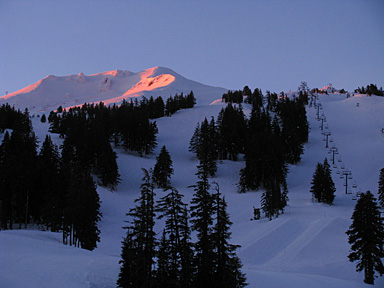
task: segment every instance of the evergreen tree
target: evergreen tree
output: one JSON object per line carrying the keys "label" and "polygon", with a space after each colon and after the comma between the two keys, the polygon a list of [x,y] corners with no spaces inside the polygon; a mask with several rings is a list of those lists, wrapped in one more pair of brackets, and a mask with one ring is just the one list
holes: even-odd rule
{"label": "evergreen tree", "polygon": [[[165,259],[168,259],[168,270],[166,275],[160,271],[162,276],[163,277],[167,277],[168,286],[162,286],[165,287],[189,287],[190,279],[192,279],[192,262],[191,255],[192,253],[190,239],[190,232],[188,224],[188,218],[187,205],[182,202],[182,195],[175,189],[171,187],[167,195],[163,197],[158,201],[157,210],[161,214],[157,217],[160,219],[165,218],[165,225],[164,234],[160,245],[159,252],[163,258],[163,262],[162,265],[165,265]],[[161,270],[160,263],[157,270]]]}
{"label": "evergreen tree", "polygon": [[214,280],[215,278],[215,287],[220,288],[239,288],[247,285],[245,275],[240,270],[242,266],[240,260],[234,251],[240,246],[231,244],[228,242],[231,237],[230,227],[232,223],[229,218],[229,214],[227,212],[227,204],[220,192],[219,185],[215,183],[216,187],[215,188],[216,192],[214,196],[214,212],[216,215],[215,224],[213,230],[212,237],[214,245],[215,257],[214,261],[215,265]]}
{"label": "evergreen tree", "polygon": [[155,277],[155,282],[154,287],[159,288],[172,288],[181,287],[177,281],[177,277],[174,273],[172,259],[171,261],[172,256],[172,252],[170,251],[172,248],[167,237],[165,230],[163,230],[162,237],[159,244],[159,248],[157,254],[157,268],[154,273]]}
{"label": "evergreen tree", "polygon": [[165,146],[163,146],[158,157],[156,159],[156,163],[153,170],[153,179],[154,183],[156,183],[159,188],[167,188],[170,184],[170,180],[171,176],[174,172],[172,167],[173,163],[171,159],[171,157]]}
{"label": "evergreen tree", "polygon": [[63,216],[63,239],[64,243],[85,249],[92,250],[97,247],[97,244],[100,240],[99,236],[100,232],[97,225],[102,216],[100,212],[100,201],[99,196],[96,190],[96,185],[88,170],[84,170],[77,162],[72,169],[66,172],[69,177],[65,197],[66,199]]}
{"label": "evergreen tree", "polygon": [[201,125],[198,124],[191,139],[190,144],[189,151],[196,153],[196,155],[200,162],[200,167],[205,170],[204,174],[205,173],[210,176],[214,176],[217,170],[217,164],[216,162],[218,154],[218,150],[217,147],[218,143],[217,141],[218,135],[214,119],[212,118],[210,122],[205,118]]}
{"label": "evergreen tree", "polygon": [[225,109],[222,109],[218,116],[217,124],[218,136],[219,139],[218,143],[218,147],[219,159],[227,159],[236,161],[238,157],[238,154],[244,152],[244,142],[246,130],[246,123],[245,116],[242,110],[241,106],[238,108],[234,107],[230,102]]}
{"label": "evergreen tree", "polygon": [[[284,209],[287,203],[288,198],[287,195],[288,191],[285,182],[282,186],[276,179],[270,178],[265,186],[265,192],[262,194],[261,203],[262,208],[266,216],[271,221],[273,217],[277,217],[281,214],[284,213]],[[283,185],[283,190],[281,189]]]}
{"label": "evergreen tree", "polygon": [[142,280],[140,279],[139,270],[138,266],[140,265],[138,254],[139,251],[137,246],[137,242],[133,241],[132,236],[129,229],[128,230],[126,236],[122,242],[123,246],[122,247],[121,260],[119,261],[120,267],[120,271],[118,277],[117,283],[117,287],[126,288],[130,288],[141,287],[138,285],[142,285]]}
{"label": "evergreen tree", "polygon": [[325,158],[323,163],[323,167],[324,175],[323,174],[324,180],[324,190],[323,190],[321,202],[323,202],[327,204],[332,205],[335,197],[335,192],[336,190],[335,185],[332,179],[331,171],[330,166],[326,158]]}
{"label": "evergreen tree", "polygon": [[327,204],[332,205],[335,197],[335,185],[332,179],[330,165],[325,157],[323,164],[317,163],[316,169],[312,179],[310,192],[311,192],[315,200],[319,202],[323,202]]}
{"label": "evergreen tree", "polygon": [[352,251],[348,256],[350,262],[357,261],[356,269],[359,273],[364,270],[364,282],[368,284],[374,284],[375,272],[379,272],[380,276],[384,274],[384,266],[381,259],[384,257],[384,225],[381,218],[379,208],[373,195],[368,191],[362,194],[355,207],[352,217],[353,222],[346,233],[348,236],[348,241],[351,246]]}
{"label": "evergreen tree", "polygon": [[199,179],[197,183],[194,187],[195,193],[191,202],[191,215],[192,229],[197,232],[197,241],[195,244],[195,264],[194,264],[196,271],[194,282],[194,287],[214,287],[214,276],[215,268],[214,264],[215,254],[212,239],[214,210],[213,209],[213,197],[209,191],[210,187],[208,180],[208,173],[199,165],[197,174]]}
{"label": "evergreen tree", "polygon": [[62,215],[62,198],[61,189],[57,188],[62,184],[60,181],[60,163],[61,161],[58,148],[52,141],[50,136],[47,134],[39,154],[39,164],[38,171],[40,188],[43,192],[42,199],[40,199],[41,203],[41,217],[43,218],[43,222],[53,231],[57,231],[61,227]]}
{"label": "evergreen tree", "polygon": [[318,162],[316,166],[316,169],[314,173],[312,178],[311,185],[312,185],[310,191],[311,192],[313,197],[317,202],[321,202],[323,190],[324,190],[324,181],[323,177],[324,173],[324,169],[322,164]]}
{"label": "evergreen tree", "polygon": [[41,117],[40,121],[43,123],[47,122],[46,121],[46,117],[44,113]]}
{"label": "evergreen tree", "polygon": [[380,204],[383,209],[384,207],[384,169],[383,167],[380,171],[379,181],[378,186],[378,199]]}
{"label": "evergreen tree", "polygon": [[42,205],[36,200],[41,199],[41,191],[38,189],[36,173],[37,153],[37,141],[28,117],[25,121],[18,123],[10,136],[6,133],[1,146],[0,167],[0,195],[4,212],[3,213],[2,222],[4,229],[13,229],[13,223],[19,223],[19,229],[21,229],[23,222],[26,226],[29,222],[31,217],[39,218],[39,205]]}
{"label": "evergreen tree", "polygon": [[139,198],[135,200],[136,206],[130,210],[127,214],[131,219],[127,228],[128,232],[123,244],[122,258],[119,278],[117,284],[121,287],[128,287],[143,288],[150,287],[153,283],[153,271],[152,266],[154,262],[156,242],[154,228],[155,223],[154,190],[153,184],[151,178],[151,172],[143,169],[144,175],[141,186],[141,193]]}

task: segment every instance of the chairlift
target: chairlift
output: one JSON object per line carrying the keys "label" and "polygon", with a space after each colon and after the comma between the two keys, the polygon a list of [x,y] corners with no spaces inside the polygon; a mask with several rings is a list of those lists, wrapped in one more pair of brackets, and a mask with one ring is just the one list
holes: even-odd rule
{"label": "chairlift", "polygon": [[[329,128],[328,124],[325,124],[325,129],[328,129]],[[332,140],[331,142],[333,142]]]}
{"label": "chairlift", "polygon": [[333,164],[333,168],[336,169],[337,167],[337,165],[335,164]]}
{"label": "chairlift", "polygon": [[[334,141],[333,142],[333,137],[330,137],[330,142],[333,143]],[[326,125],[325,128],[328,129],[328,125]],[[336,152],[335,151],[335,153],[336,153]]]}
{"label": "chairlift", "polygon": [[341,165],[341,169],[345,169],[345,166],[343,162]]}
{"label": "chairlift", "polygon": [[355,183],[351,186],[355,189],[357,188],[357,184]]}
{"label": "chairlift", "polygon": [[357,200],[357,196],[355,194],[352,198],[352,200],[356,200],[355,201]]}
{"label": "chairlift", "polygon": [[[337,170],[336,174],[340,174],[341,173],[340,170]],[[336,165],[335,164],[335,166],[336,166]]]}
{"label": "chairlift", "polygon": [[350,175],[349,174],[348,179],[352,180],[350,179],[352,179],[354,178]]}

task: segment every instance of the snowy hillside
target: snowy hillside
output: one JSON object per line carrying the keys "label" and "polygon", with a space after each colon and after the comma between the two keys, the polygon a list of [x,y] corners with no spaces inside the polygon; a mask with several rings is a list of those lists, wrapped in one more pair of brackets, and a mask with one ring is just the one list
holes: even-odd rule
{"label": "snowy hillside", "polygon": [[221,96],[227,90],[226,89],[209,86],[187,79],[170,69],[162,67],[155,67],[136,73],[128,71],[117,70],[104,72],[87,76],[82,73],[77,75],[61,76],[50,75],[39,81],[27,87],[7,95],[0,97],[0,104],[8,103],[12,106],[27,108],[32,112],[49,112],[56,109],[60,106],[64,108],[83,104],[103,101],[105,104],[120,103],[125,99],[141,96],[154,97],[161,96],[165,99],[178,93],[189,93],[192,89],[195,94],[200,95],[199,100],[203,103],[210,103]]}
{"label": "snowy hillside", "polygon": [[[363,282],[363,274],[355,272],[355,264],[348,261],[349,246],[345,232],[351,223],[350,219],[356,201],[352,199],[358,191],[370,190],[376,195],[379,170],[384,167],[384,136],[380,131],[384,126],[384,97],[358,95],[348,99],[342,94],[318,95],[323,108],[307,107],[307,114],[310,125],[309,141],[306,145],[302,161],[297,166],[290,166],[288,176],[289,200],[285,214],[272,221],[263,218],[258,221],[250,221],[253,215],[253,206],[260,207],[261,191],[242,194],[237,193],[239,170],[244,166],[244,162],[221,161],[217,175],[213,180],[219,183],[227,201],[232,223],[232,243],[242,246],[237,252],[243,263],[249,287],[282,287],[286,288],[315,287],[367,287]],[[96,250],[92,252],[63,245],[59,233],[18,230],[0,232],[0,287],[14,288],[19,287],[114,287],[119,273],[119,264],[125,216],[139,193],[142,175],[141,167],[151,169],[161,148],[165,144],[172,158],[175,172],[171,182],[184,196],[187,203],[192,197],[193,189],[187,187],[196,183],[196,161],[188,150],[189,142],[197,123],[206,117],[217,116],[224,104],[214,100],[220,98],[222,89],[202,85],[183,78],[172,71],[161,68],[136,74],[126,71],[107,72],[88,76],[50,77],[1,99],[12,104],[25,103],[36,106],[34,111],[47,111],[61,105],[74,106],[70,96],[63,100],[58,92],[54,95],[55,82],[63,93],[83,93],[77,104],[86,101],[87,89],[94,89],[95,95],[92,101],[107,99],[121,101],[120,97],[137,95],[143,91],[149,95],[168,97],[176,92],[185,84],[186,90],[193,90],[198,102],[196,108],[179,111],[172,116],[158,119],[158,146],[154,154],[146,158],[137,157],[117,149],[119,169],[122,180],[114,193],[100,187],[98,191],[102,201],[101,241]],[[333,169],[333,178],[337,189],[335,201],[333,206],[312,202],[309,190],[312,176],[317,162],[322,162],[326,156],[330,162],[332,154],[328,153],[317,116],[317,112],[326,119],[323,128],[331,132],[329,144],[338,148],[339,152]],[[34,129],[40,140],[44,139],[50,124],[44,124],[34,117]],[[344,179],[340,179],[340,173],[347,170],[352,172],[348,190],[353,194],[345,194]],[[375,283],[376,287],[384,287],[384,278],[379,278]],[[157,90],[144,90],[152,80]],[[104,76],[112,80],[104,82],[105,86],[99,87]],[[250,105],[244,104],[244,113],[250,113]],[[75,90],[82,85],[90,85],[82,90]],[[58,143],[62,140],[54,135],[53,139]],[[158,197],[162,196],[161,190],[156,190]],[[45,104],[45,97],[53,97]],[[17,98],[20,102],[10,102]]]}

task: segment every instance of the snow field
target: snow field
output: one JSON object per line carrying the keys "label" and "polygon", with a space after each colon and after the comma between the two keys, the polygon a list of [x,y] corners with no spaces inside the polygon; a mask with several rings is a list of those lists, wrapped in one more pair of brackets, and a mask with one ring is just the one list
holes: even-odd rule
{"label": "snow field", "polygon": [[[260,207],[259,201],[262,191],[237,194],[238,171],[244,167],[244,162],[223,161],[219,164],[217,176],[212,180],[218,182],[228,204],[228,209],[232,223],[232,243],[241,245],[237,252],[243,263],[243,270],[247,275],[248,287],[282,287],[286,288],[315,287],[367,287],[363,282],[363,274],[355,272],[355,263],[348,262],[349,245],[345,233],[351,223],[350,219],[355,203],[352,199],[353,195],[344,195],[344,179],[340,179],[333,166],[333,179],[337,188],[334,206],[311,202],[310,183],[317,163],[329,156],[316,116],[316,109],[308,107],[307,114],[311,131],[302,160],[298,165],[290,166],[288,176],[289,200],[285,214],[271,221],[263,218],[257,221],[250,221],[253,215],[253,206]],[[134,205],[133,201],[138,195],[143,174],[141,168],[151,169],[161,148],[165,144],[173,160],[175,173],[172,178],[172,183],[184,196],[184,202],[189,203],[194,191],[187,186],[195,184],[197,161],[188,150],[189,142],[197,123],[212,116],[216,118],[220,109],[226,105],[218,102],[213,105],[205,105],[207,101],[199,101],[199,95],[195,94],[199,105],[192,109],[178,111],[171,117],[166,117],[156,120],[159,129],[158,146],[154,154],[143,158],[132,155],[118,148],[118,163],[122,181],[114,193],[100,187],[98,189],[102,203],[103,218],[100,223],[101,241],[93,252],[62,245],[59,233],[26,230],[0,231],[0,287],[114,287],[118,276],[121,245],[125,232],[122,227],[127,219],[125,215]],[[384,97],[354,97],[346,99],[344,95],[332,94],[319,96],[335,144],[346,167],[352,172],[353,178],[363,193],[369,189],[376,195],[379,170],[384,167],[384,137],[379,130],[384,127],[383,113]],[[48,126],[35,117],[34,129],[40,140],[44,139]],[[376,287],[384,287],[383,278],[375,280]],[[52,140],[59,144],[61,140],[55,134]],[[244,112],[249,113],[250,106],[244,104]],[[162,196],[161,190],[156,190],[158,198]],[[161,230],[160,223],[157,227],[159,234]]]}

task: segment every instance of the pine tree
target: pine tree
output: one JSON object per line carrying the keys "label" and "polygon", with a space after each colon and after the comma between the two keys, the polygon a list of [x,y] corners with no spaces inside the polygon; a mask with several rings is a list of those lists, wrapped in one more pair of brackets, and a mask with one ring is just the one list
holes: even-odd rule
{"label": "pine tree", "polygon": [[324,175],[323,174],[324,180],[324,184],[325,184],[322,196],[321,202],[323,202],[327,204],[332,205],[335,197],[335,193],[336,189],[335,190],[335,185],[332,179],[330,166],[328,163],[327,159],[325,158],[323,163],[323,167]]}
{"label": "pine tree", "polygon": [[139,266],[137,242],[133,241],[131,233],[129,229],[128,230],[126,236],[122,242],[123,246],[122,247],[121,260],[119,261],[120,267],[120,271],[118,277],[117,283],[117,287],[126,288],[131,287],[129,288],[139,287],[139,283],[141,286],[141,280],[139,276],[138,264]]}
{"label": "pine tree", "polygon": [[141,193],[139,198],[135,200],[136,206],[130,210],[127,214],[131,219],[127,228],[128,232],[123,244],[122,257],[128,256],[122,259],[119,277],[117,284],[121,287],[128,287],[143,288],[150,287],[153,282],[153,271],[152,266],[154,262],[156,241],[154,229],[155,222],[154,189],[151,177],[151,172],[143,169],[144,175],[141,186]]}
{"label": "pine tree", "polygon": [[[262,195],[261,200],[261,206],[266,216],[271,221],[273,217],[277,217],[284,212],[284,208],[287,203],[287,193],[288,193],[287,189],[286,184],[282,185],[276,179],[270,178],[265,186],[265,191]],[[283,191],[282,191],[281,187],[283,185]]]}
{"label": "pine tree", "polygon": [[236,161],[238,157],[238,154],[244,152],[244,143],[246,128],[246,122],[244,114],[241,107],[237,108],[233,106],[230,102],[225,109],[222,109],[218,116],[217,125],[218,135],[219,141],[218,145],[219,159],[227,159]]}
{"label": "pine tree", "polygon": [[170,178],[174,171],[172,167],[173,163],[171,159],[171,157],[165,146],[163,146],[158,157],[156,159],[156,163],[153,170],[153,179],[154,183],[156,183],[159,188],[167,188],[170,184]]}
{"label": "pine tree", "polygon": [[383,209],[384,207],[384,169],[383,167],[380,171],[379,181],[378,186],[378,199],[380,204]]}
{"label": "pine tree", "polygon": [[53,143],[50,136],[47,134],[39,154],[39,174],[41,177],[39,178],[40,188],[43,192],[43,197],[41,207],[41,217],[43,218],[43,222],[53,231],[57,231],[61,227],[62,209],[61,210],[62,202],[62,196],[58,187],[61,185],[59,176],[61,159],[58,151],[58,147]]}
{"label": "pine tree", "polygon": [[215,188],[216,192],[214,195],[214,211],[216,215],[215,224],[213,230],[212,237],[214,245],[215,255],[215,270],[214,275],[215,283],[214,287],[221,288],[239,288],[247,285],[245,275],[240,270],[242,265],[234,250],[241,246],[228,243],[231,237],[230,227],[232,223],[229,218],[229,214],[227,212],[227,204],[224,197],[220,193],[219,185],[215,183],[216,187]]}
{"label": "pine tree", "polygon": [[381,218],[379,208],[373,195],[368,191],[362,194],[355,207],[352,217],[353,222],[346,233],[348,236],[348,241],[351,246],[352,251],[348,256],[350,262],[357,261],[356,269],[359,273],[364,270],[364,282],[368,284],[374,284],[375,272],[379,272],[380,276],[384,274],[384,266],[381,259],[384,257],[384,225]]}
{"label": "pine tree", "polygon": [[189,151],[196,153],[196,155],[200,162],[200,166],[208,175],[213,177],[217,170],[217,164],[216,162],[218,154],[217,147],[217,140],[218,136],[217,134],[215,122],[213,118],[209,123],[206,117],[201,124],[197,126],[190,142]]}
{"label": "pine tree", "polygon": [[97,244],[100,240],[99,236],[100,232],[97,225],[102,216],[100,212],[100,200],[96,189],[96,185],[89,171],[83,169],[79,163],[76,163],[72,169],[64,172],[69,178],[66,189],[65,200],[63,215],[63,242],[72,246],[78,247],[82,247],[83,249],[92,250],[97,247]]}
{"label": "pine tree", "polygon": [[173,275],[172,259],[171,261],[172,255],[171,250],[172,248],[167,237],[165,230],[163,230],[162,238],[159,244],[157,255],[157,268],[155,272],[154,271],[156,285],[153,285],[157,288],[174,288],[179,287],[178,285],[177,278]]}
{"label": "pine tree", "polygon": [[[158,201],[157,207],[157,211],[160,212],[159,219],[165,218],[165,225],[164,234],[162,241],[161,246],[169,246],[166,248],[160,248],[162,256],[168,255],[169,262],[167,274],[168,280],[168,287],[188,287],[188,283],[192,277],[191,268],[191,254],[190,231],[188,226],[187,205],[182,202],[183,195],[182,195],[174,188],[170,187],[167,194]],[[187,273],[189,270],[189,276]]]}
{"label": "pine tree", "polygon": [[312,178],[311,187],[310,192],[312,193],[313,197],[317,202],[321,202],[324,183],[323,182],[324,169],[322,164],[317,162],[316,169]]}
{"label": "pine tree", "polygon": [[330,166],[326,158],[322,164],[317,162],[316,170],[313,176],[311,184],[312,184],[310,191],[316,201],[321,202],[332,205],[335,197],[335,185],[332,179]]}
{"label": "pine tree", "polygon": [[85,172],[81,174],[78,185],[76,187],[72,187],[72,191],[76,191],[75,199],[73,199],[77,204],[78,209],[72,217],[74,218],[75,233],[80,245],[82,249],[92,250],[96,248],[97,244],[100,240],[99,234],[100,234],[97,224],[101,219],[102,216],[100,210],[100,201],[99,196],[96,190],[96,185],[92,177],[89,173]]}
{"label": "pine tree", "polygon": [[191,202],[191,215],[192,229],[197,232],[197,241],[195,244],[195,265],[196,269],[194,283],[195,287],[214,287],[214,260],[215,254],[212,241],[213,217],[214,210],[213,209],[213,198],[209,191],[210,187],[208,180],[208,173],[199,165],[197,174],[199,179],[194,187],[195,193]]}

